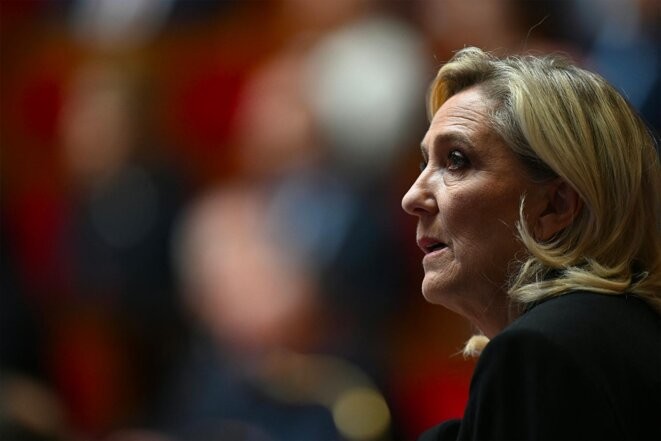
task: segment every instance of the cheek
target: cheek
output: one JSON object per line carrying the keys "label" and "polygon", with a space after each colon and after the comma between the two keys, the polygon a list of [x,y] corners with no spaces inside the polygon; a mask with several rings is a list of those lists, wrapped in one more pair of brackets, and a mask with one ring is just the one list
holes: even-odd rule
{"label": "cheek", "polygon": [[502,264],[503,260],[509,261],[520,247],[517,237],[516,224],[518,220],[518,199],[496,192],[489,192],[487,188],[480,191],[466,193],[449,198],[448,208],[446,212],[446,225],[449,237],[452,242],[457,259],[468,264],[489,261],[495,264]]}

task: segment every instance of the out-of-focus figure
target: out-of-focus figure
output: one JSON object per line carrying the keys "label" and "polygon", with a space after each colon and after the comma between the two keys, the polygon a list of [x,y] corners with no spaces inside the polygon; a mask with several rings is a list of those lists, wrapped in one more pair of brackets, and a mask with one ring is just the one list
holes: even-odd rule
{"label": "out-of-focus figure", "polygon": [[265,62],[248,81],[241,98],[236,121],[236,156],[239,169],[268,195],[264,200],[263,215],[272,218],[271,233],[286,245],[287,254],[299,256],[315,279],[317,293],[324,305],[322,317],[331,324],[332,331],[324,343],[327,350],[352,361],[368,372],[385,389],[393,387],[382,374],[390,356],[383,334],[391,331],[391,319],[402,303],[406,274],[400,270],[404,264],[398,241],[398,207],[389,200],[387,179],[416,129],[413,101],[424,94],[420,86],[425,66],[421,43],[415,32],[396,19],[367,16],[348,22],[325,35],[296,41]]}
{"label": "out-of-focus figure", "polygon": [[[197,329],[189,354],[174,382],[173,392],[164,411],[164,426],[168,432],[186,439],[216,439],[239,438],[285,440],[364,439],[373,439],[387,432],[390,419],[389,410],[379,390],[362,370],[336,356],[319,354],[327,349],[333,333],[315,277],[300,254],[275,234],[275,220],[269,215],[267,194],[255,187],[239,185],[216,190],[196,202],[181,224],[176,256],[183,283],[183,295]],[[353,411],[360,406],[363,417],[357,420]]]}
{"label": "out-of-focus figure", "polygon": [[147,124],[150,104],[137,71],[121,63],[107,60],[83,64],[74,74],[66,94],[60,124],[62,160],[70,192],[67,199],[68,211],[66,226],[61,233],[61,258],[66,264],[68,278],[67,295],[49,314],[49,368],[57,388],[64,398],[74,427],[87,435],[103,434],[119,425],[146,419],[153,402],[158,399],[161,380],[178,349],[182,331],[170,268],[169,249],[171,224],[177,212],[182,187],[163,161],[153,161],[149,155],[154,143]]}
{"label": "out-of-focus figure", "polygon": [[290,174],[295,174],[304,169],[318,166],[323,157],[323,150],[306,88],[307,82],[306,69],[309,50],[307,40],[290,46],[261,65],[249,79],[241,94],[233,129],[236,147],[235,159],[240,174],[257,181],[274,180]]}

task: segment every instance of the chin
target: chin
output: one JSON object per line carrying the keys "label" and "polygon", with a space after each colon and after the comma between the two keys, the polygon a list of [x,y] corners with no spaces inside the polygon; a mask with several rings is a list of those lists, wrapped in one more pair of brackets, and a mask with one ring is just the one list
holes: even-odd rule
{"label": "chin", "polygon": [[423,281],[422,288],[422,293],[424,298],[430,303],[442,306],[451,309],[448,303],[449,298],[453,296],[452,292],[447,287],[439,286],[438,284],[431,282]]}
{"label": "chin", "polygon": [[427,302],[434,304],[443,304],[439,301],[437,293],[431,293],[423,288],[422,292],[423,296]]}
{"label": "chin", "polygon": [[461,298],[465,299],[466,293],[450,287],[429,281],[424,280],[422,286],[422,293],[426,301],[432,304],[441,306],[466,318],[468,317],[464,314],[464,310],[461,306]]}

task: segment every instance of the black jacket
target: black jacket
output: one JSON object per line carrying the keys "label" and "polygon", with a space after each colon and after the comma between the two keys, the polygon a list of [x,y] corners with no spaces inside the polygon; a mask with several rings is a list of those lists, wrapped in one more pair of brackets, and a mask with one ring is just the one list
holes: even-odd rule
{"label": "black jacket", "polygon": [[420,441],[459,439],[463,440],[486,439],[661,439],[661,316],[639,299],[629,296],[613,296],[582,292],[575,292],[541,302],[530,309],[493,339],[484,350],[476,367],[463,420],[451,420],[429,430],[421,436]]}

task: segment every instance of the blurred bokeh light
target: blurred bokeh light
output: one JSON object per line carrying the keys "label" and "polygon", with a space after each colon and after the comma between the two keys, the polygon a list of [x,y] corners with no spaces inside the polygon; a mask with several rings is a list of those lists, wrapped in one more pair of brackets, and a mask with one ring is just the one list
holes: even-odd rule
{"label": "blurred bokeh light", "polygon": [[657,0],[252,0],[0,0],[0,225],[0,439],[214,440],[338,440],[412,439],[441,419],[461,416],[474,363],[457,355],[472,331],[462,319],[422,300],[420,255],[414,243],[415,222],[400,209],[400,199],[416,175],[420,141],[426,128],[424,93],[437,68],[462,46],[477,45],[500,54],[560,51],[607,77],[628,96],[654,130],[661,126],[659,36],[660,7]]}

